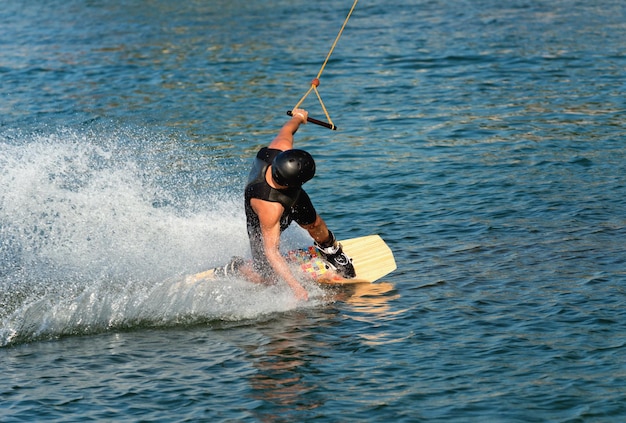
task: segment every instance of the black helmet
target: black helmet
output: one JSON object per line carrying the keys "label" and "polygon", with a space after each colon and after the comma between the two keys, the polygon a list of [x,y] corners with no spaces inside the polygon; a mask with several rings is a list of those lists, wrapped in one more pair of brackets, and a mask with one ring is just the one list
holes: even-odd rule
{"label": "black helmet", "polygon": [[282,152],[275,157],[272,163],[272,176],[275,182],[281,186],[294,187],[299,187],[309,180],[312,179],[315,173],[315,163],[313,158],[307,151],[296,149],[290,149]]}

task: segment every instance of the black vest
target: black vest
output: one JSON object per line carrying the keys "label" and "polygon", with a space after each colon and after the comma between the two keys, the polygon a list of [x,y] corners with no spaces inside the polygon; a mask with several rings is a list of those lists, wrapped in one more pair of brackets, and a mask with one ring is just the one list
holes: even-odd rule
{"label": "black vest", "polygon": [[251,170],[245,190],[245,209],[248,231],[256,232],[261,229],[258,217],[250,205],[250,199],[255,198],[272,202],[278,202],[285,208],[281,220],[281,231],[285,230],[289,225],[291,221],[290,215],[292,207],[297,201],[300,195],[302,189],[300,187],[283,189],[279,190],[272,187],[266,182],[266,173],[273,160],[283,150],[272,149],[265,147],[258,152]]}

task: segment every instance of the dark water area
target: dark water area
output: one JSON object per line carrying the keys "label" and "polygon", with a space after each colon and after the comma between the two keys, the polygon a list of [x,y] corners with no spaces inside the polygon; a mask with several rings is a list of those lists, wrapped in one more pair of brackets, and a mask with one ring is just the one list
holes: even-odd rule
{"label": "dark water area", "polygon": [[[338,132],[310,124],[299,129],[295,145],[314,154],[319,172],[306,188],[317,208],[340,239],[379,233],[394,251],[398,269],[376,284],[329,290],[308,284],[311,301],[298,303],[286,286],[261,287],[233,278],[212,285],[172,289],[171,280],[223,263],[234,255],[249,255],[241,193],[254,152],[272,139],[319,70],[353,2],[219,1],[9,1],[0,8],[0,261],[0,421],[245,421],[614,422],[626,419],[626,183],[626,83],[626,5],[618,1],[360,1],[322,75],[319,90]],[[282,241],[285,249],[310,243],[302,229],[290,228]],[[314,118],[325,118],[313,94],[303,104]]]}

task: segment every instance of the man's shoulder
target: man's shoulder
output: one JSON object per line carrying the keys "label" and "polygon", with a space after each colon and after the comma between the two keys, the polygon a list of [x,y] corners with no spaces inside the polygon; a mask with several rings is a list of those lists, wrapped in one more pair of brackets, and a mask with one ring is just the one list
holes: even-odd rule
{"label": "man's shoulder", "polygon": [[264,147],[259,150],[259,151],[256,156],[257,158],[262,160],[268,163],[271,163],[276,156],[282,152],[282,150],[272,148],[268,147]]}
{"label": "man's shoulder", "polygon": [[279,222],[284,210],[284,208],[282,204],[278,202],[270,201],[259,198],[250,198],[250,204],[252,208],[259,218],[260,221],[265,224]]}

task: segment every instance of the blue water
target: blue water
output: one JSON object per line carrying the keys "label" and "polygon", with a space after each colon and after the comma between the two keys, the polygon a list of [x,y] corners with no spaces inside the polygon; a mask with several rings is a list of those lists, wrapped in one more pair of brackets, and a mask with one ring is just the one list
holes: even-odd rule
{"label": "blue water", "polygon": [[[310,302],[298,303],[285,286],[259,287],[233,278],[212,286],[171,289],[172,280],[248,253],[241,193],[254,152],[271,139],[317,73],[353,2],[349,1],[36,1],[6,0],[0,10],[0,421],[7,421],[410,422],[616,422],[626,419],[626,100],[626,5],[623,1],[509,0],[395,0],[359,2],[321,78],[320,93],[338,132],[308,124],[298,132],[295,144],[315,154],[319,172],[307,189],[323,217],[340,238],[380,233],[394,251],[398,269],[376,285],[329,291],[309,284]],[[282,243],[286,248],[308,244],[304,231],[291,227]],[[314,95],[303,104],[313,117],[325,118]]]}

